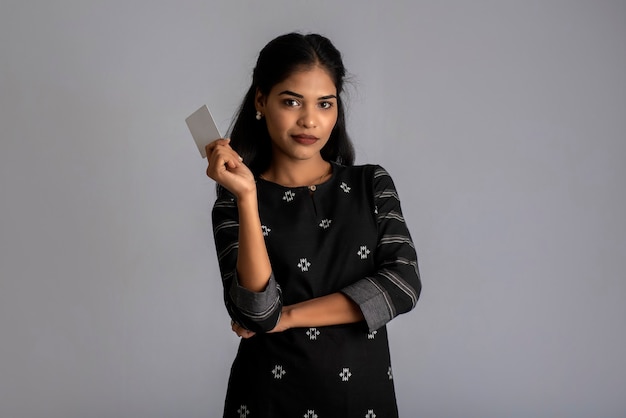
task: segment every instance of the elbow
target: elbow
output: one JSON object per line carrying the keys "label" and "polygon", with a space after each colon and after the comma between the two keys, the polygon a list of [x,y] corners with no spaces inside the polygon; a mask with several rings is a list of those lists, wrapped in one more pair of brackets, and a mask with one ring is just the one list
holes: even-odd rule
{"label": "elbow", "polygon": [[276,282],[272,274],[269,279],[267,287],[261,292],[254,292],[241,287],[235,276],[226,297],[229,312],[234,321],[251,331],[258,333],[268,332],[274,328],[279,320],[282,309],[282,293],[280,287]]}
{"label": "elbow", "polygon": [[395,315],[403,314],[409,312],[415,308],[420,297],[422,288],[421,281],[418,272],[412,277],[404,282],[404,287],[396,289],[397,292],[394,299]]}
{"label": "elbow", "polygon": [[241,324],[247,329],[256,333],[267,333],[275,328],[280,318],[281,309],[279,308],[270,315],[269,317],[261,319],[257,318],[253,318],[249,316],[243,316]]}
{"label": "elbow", "polygon": [[247,307],[237,306],[231,299],[231,302],[228,310],[232,319],[240,325],[247,329],[256,333],[265,333],[274,329],[278,322],[282,309],[282,298],[278,297],[272,304],[261,310],[252,310]]}
{"label": "elbow", "polygon": [[413,285],[412,284],[413,291],[414,297],[413,295],[412,307],[411,309],[415,308],[416,304],[420,297],[421,296],[422,286],[420,278],[418,274],[415,278]]}

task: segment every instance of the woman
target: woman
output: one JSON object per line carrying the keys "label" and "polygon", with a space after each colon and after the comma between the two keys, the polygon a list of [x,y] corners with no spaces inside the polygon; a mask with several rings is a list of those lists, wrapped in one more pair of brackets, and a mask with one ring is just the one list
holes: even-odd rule
{"label": "woman", "polygon": [[413,309],[421,289],[415,250],[406,226],[392,179],[382,167],[373,165],[353,166],[354,152],[346,131],[341,96],[345,72],[339,51],[324,36],[289,33],[273,40],[260,52],[250,88],[240,108],[229,139],[217,140],[206,147],[209,164],[206,174],[218,183],[218,197],[213,208],[213,228],[227,309],[232,319],[232,330],[242,338],[231,372],[224,410],[224,417],[387,418],[398,417],[385,324],[397,315]]}

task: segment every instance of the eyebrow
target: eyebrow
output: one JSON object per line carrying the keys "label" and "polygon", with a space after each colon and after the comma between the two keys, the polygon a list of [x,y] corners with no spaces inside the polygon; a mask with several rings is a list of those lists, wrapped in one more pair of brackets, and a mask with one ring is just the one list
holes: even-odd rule
{"label": "eyebrow", "polygon": [[[277,95],[289,95],[302,99],[304,98],[304,96],[300,94],[299,94],[292,91],[286,90],[281,92]],[[322,96],[317,99],[318,100],[322,100],[337,99],[336,95],[325,95],[327,96]]]}

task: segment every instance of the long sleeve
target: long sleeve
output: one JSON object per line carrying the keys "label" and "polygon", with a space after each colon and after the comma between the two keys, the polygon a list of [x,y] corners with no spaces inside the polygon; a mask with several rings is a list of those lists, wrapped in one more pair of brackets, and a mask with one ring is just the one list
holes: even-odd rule
{"label": "long sleeve", "polygon": [[238,235],[239,231],[238,212],[234,197],[223,190],[214,205],[212,213],[213,231],[219,266],[223,284],[225,305],[229,314],[233,320],[248,329],[255,332],[265,332],[274,328],[279,319],[282,307],[282,299],[281,290],[272,273],[267,286],[262,292],[252,292],[240,286],[237,279]]}
{"label": "long sleeve", "polygon": [[372,275],[359,280],[353,284],[343,288],[342,292],[356,302],[362,311],[370,331],[378,329],[398,315],[409,311],[414,308],[421,292],[421,284],[415,248],[401,211],[400,201],[392,179],[382,167],[376,166],[373,176],[373,188],[376,220],[378,228],[378,241],[374,259],[378,270]]}

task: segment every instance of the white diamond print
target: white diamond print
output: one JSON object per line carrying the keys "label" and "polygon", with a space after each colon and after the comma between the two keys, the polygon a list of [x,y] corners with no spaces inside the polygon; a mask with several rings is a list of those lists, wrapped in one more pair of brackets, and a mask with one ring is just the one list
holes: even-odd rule
{"label": "white diamond print", "polygon": [[315,412],[314,410],[308,410],[306,414],[305,413],[304,418],[318,418],[318,416]]}
{"label": "white diamond print", "polygon": [[316,340],[318,335],[320,335],[320,331],[316,328],[309,328],[306,333],[310,340]]}
{"label": "white diamond print", "polygon": [[246,405],[241,405],[237,412],[239,414],[239,418],[246,418],[249,413],[250,415],[250,412],[247,407]]}
{"label": "white diamond print", "polygon": [[393,380],[392,368],[390,367],[389,367],[387,372],[389,380]]}
{"label": "white diamond print", "polygon": [[368,410],[367,415],[366,413],[365,418],[376,418],[376,415],[373,410]]}
{"label": "white diamond print", "polygon": [[370,333],[368,333],[368,339],[374,339],[377,333],[377,331],[375,330]]}
{"label": "white diamond print", "polygon": [[342,381],[347,382],[352,375],[349,369],[350,368],[343,368],[341,373],[339,375],[342,379]]}
{"label": "white diamond print", "polygon": [[324,229],[328,229],[329,228],[332,221],[332,220],[327,219],[323,219],[320,223],[319,226]]}
{"label": "white diamond print", "polygon": [[290,202],[294,199],[295,195],[291,190],[289,190],[284,193],[283,200]]}
{"label": "white diamond print", "polygon": [[345,182],[342,182],[340,186],[342,190],[346,193],[349,193],[351,189]]}
{"label": "white diamond print", "polygon": [[308,271],[308,269],[311,265],[311,263],[305,258],[301,258],[297,266],[298,267],[304,272]]}
{"label": "white diamond print", "polygon": [[357,255],[359,255],[361,259],[366,259],[370,253],[370,250],[366,247],[368,246],[360,246],[360,250],[357,253]]}
{"label": "white diamond print", "polygon": [[282,366],[280,365],[276,365],[272,371],[272,373],[275,379],[282,379],[282,378],[286,373]]}
{"label": "white diamond print", "polygon": [[267,237],[271,231],[272,230],[268,227],[264,225],[262,225],[262,230],[263,236]]}

